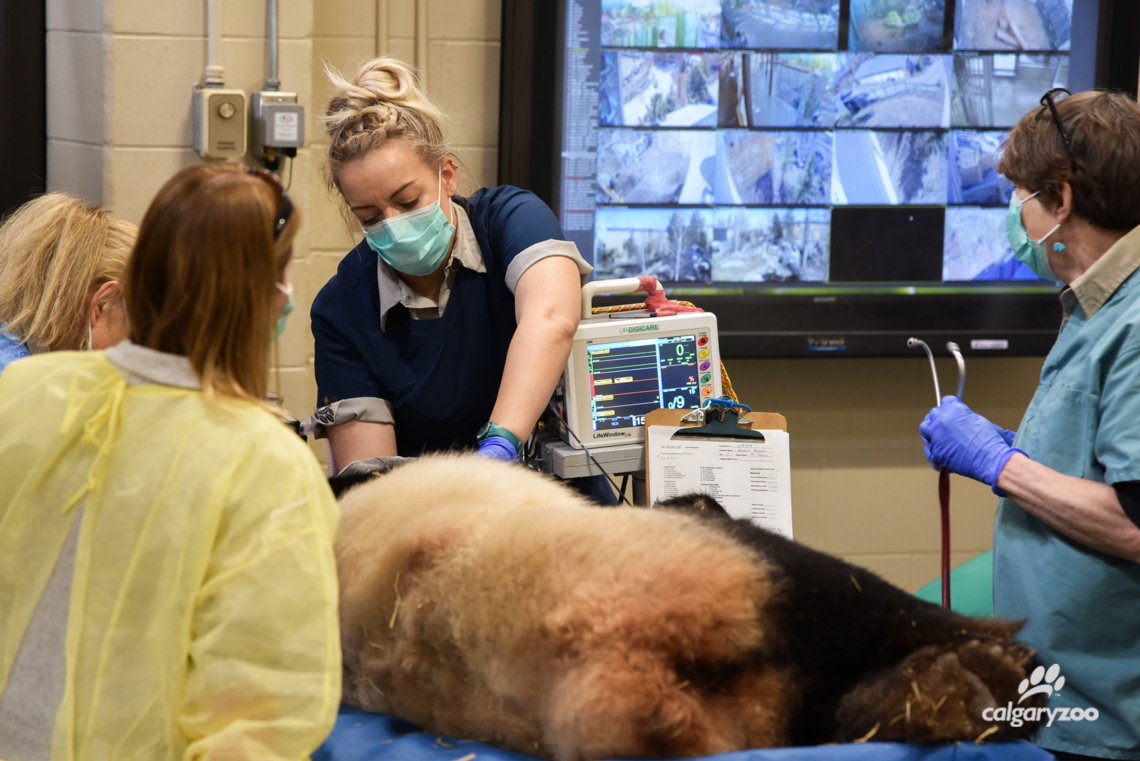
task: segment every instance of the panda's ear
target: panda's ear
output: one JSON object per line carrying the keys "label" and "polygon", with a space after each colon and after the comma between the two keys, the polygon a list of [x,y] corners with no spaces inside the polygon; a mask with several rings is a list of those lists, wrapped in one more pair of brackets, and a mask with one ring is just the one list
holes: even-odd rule
{"label": "panda's ear", "polygon": [[721,515],[729,517],[727,511],[712,497],[706,494],[695,492],[656,502],[653,508],[660,509],[669,509],[690,512]]}

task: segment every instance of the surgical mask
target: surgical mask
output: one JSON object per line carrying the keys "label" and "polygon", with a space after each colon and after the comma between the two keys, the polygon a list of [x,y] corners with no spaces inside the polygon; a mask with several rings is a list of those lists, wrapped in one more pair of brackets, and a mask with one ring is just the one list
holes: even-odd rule
{"label": "surgical mask", "polygon": [[439,199],[429,206],[399,215],[362,228],[369,246],[382,260],[401,273],[413,276],[425,276],[435,271],[443,262],[449,251],[455,227],[441,208],[440,201],[442,197],[442,177],[440,168],[439,179]]}
{"label": "surgical mask", "polygon": [[[1022,205],[1039,194],[1035,193],[1024,199],[1013,192],[1006,217],[1006,227],[1007,237],[1014,251],[1016,258],[1024,263],[1040,278],[1057,281],[1057,277],[1050,267],[1044,241],[1060,227],[1059,223],[1040,239],[1030,239],[1022,220]],[[1054,251],[1060,252],[1066,249],[1063,243],[1057,242],[1053,246]]]}
{"label": "surgical mask", "polygon": [[85,347],[87,351],[93,351],[93,334],[92,325],[89,318],[88,324],[87,339],[86,347]]}
{"label": "surgical mask", "polygon": [[288,318],[294,309],[293,288],[292,283],[287,286],[277,282],[276,286],[278,290],[287,295],[287,299],[278,318],[273,330],[272,339],[275,340],[284,332]]}

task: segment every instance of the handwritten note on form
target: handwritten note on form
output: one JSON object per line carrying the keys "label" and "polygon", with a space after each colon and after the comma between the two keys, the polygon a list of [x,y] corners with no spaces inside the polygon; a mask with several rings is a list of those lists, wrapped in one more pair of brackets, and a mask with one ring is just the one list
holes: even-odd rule
{"label": "handwritten note on form", "polygon": [[680,427],[651,425],[648,429],[648,474],[650,495],[654,501],[695,492],[706,494],[717,500],[733,518],[745,518],[762,527],[792,538],[789,441],[787,432],[779,430],[762,430],[766,440],[717,438],[671,438]]}

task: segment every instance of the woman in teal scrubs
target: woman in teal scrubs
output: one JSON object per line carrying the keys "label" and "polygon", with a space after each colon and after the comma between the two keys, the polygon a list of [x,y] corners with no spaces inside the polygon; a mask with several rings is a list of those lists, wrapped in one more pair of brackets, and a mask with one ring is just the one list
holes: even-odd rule
{"label": "woman in teal scrubs", "polygon": [[1140,106],[1121,93],[1090,92],[1062,98],[1063,91],[1050,91],[1011,133],[999,168],[1016,186],[1007,217],[1007,233],[1018,257],[1043,278],[1061,281],[1064,318],[1056,344],[1045,361],[1039,386],[1016,434],[1000,429],[950,395],[919,426],[931,464],[988,483],[999,496],[994,542],[994,613],[999,617],[1027,620],[1020,637],[1034,648],[1044,668],[1024,688],[1049,694],[1052,714],[1037,741],[1061,758],[1140,759],[1140,504],[1140,229]]}

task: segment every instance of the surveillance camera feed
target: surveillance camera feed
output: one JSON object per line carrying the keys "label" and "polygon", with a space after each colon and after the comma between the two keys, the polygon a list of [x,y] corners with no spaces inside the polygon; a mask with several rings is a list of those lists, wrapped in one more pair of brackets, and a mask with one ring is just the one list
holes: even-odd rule
{"label": "surveillance camera feed", "polygon": [[[997,171],[1009,132],[1054,86],[1086,91],[1094,86],[1097,0],[566,0],[559,217],[567,236],[593,263],[599,280],[652,274],[679,293],[788,293],[1045,292],[1055,288],[1016,259],[1006,237],[1006,213],[1014,185]],[[895,245],[878,209],[898,209],[925,228],[910,246]]]}

